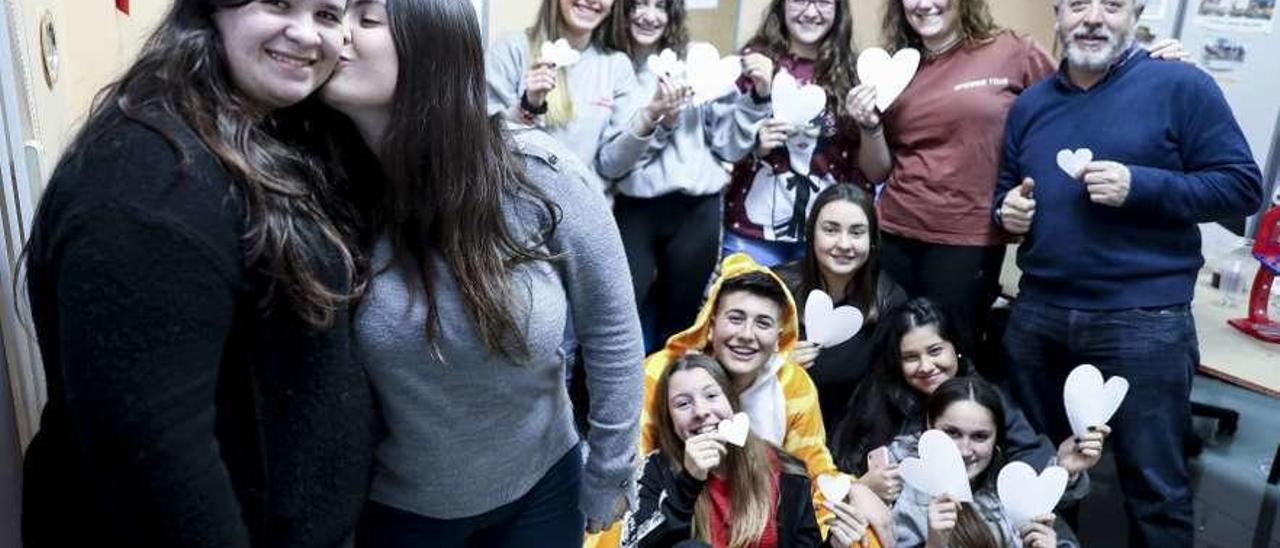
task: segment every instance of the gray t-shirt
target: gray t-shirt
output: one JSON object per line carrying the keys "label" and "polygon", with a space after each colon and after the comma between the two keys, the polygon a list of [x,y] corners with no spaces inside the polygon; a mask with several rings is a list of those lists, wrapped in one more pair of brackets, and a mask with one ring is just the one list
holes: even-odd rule
{"label": "gray t-shirt", "polygon": [[[625,111],[624,106],[630,103],[629,95],[636,87],[636,76],[630,61],[625,54],[618,52],[607,53],[594,44],[581,51],[581,60],[566,69],[569,91],[574,107],[574,118],[561,127],[546,127],[539,121],[538,126],[570,150],[599,177],[597,155],[604,136],[605,128],[611,123],[621,125],[631,113]],[[531,62],[527,35],[521,31],[499,37],[489,47],[486,54],[486,77],[488,85],[488,107],[490,113],[506,112],[518,105],[525,88],[524,75]],[[600,190],[604,193],[607,182],[600,178]]]}
{"label": "gray t-shirt", "polygon": [[[520,265],[512,275],[512,307],[524,332],[531,358],[520,364],[486,350],[477,335],[457,283],[440,254],[432,254],[432,294],[425,296],[416,273],[396,268],[380,271],[389,260],[390,244],[383,238],[374,254],[375,276],[356,315],[357,339],[390,433],[378,447],[371,498],[380,503],[432,518],[452,519],[478,515],[518,499],[579,441],[565,384],[564,333],[570,313],[583,354],[590,400],[590,429],[580,505],[589,518],[608,519],[617,496],[633,492],[633,469],[643,388],[641,334],[626,260],[618,232],[602,196],[590,184],[591,177],[580,163],[544,133],[530,130],[513,131],[514,144],[524,158],[529,181],[560,207],[561,220],[546,248],[563,258]],[[525,201],[507,200],[507,220],[521,237],[530,237],[542,224],[542,210]],[[426,301],[429,297],[435,301],[441,327],[435,351],[425,338]]]}

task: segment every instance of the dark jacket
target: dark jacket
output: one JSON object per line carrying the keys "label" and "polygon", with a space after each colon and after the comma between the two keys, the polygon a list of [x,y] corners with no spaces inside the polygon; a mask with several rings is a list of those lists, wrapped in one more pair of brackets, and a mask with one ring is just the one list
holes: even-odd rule
{"label": "dark jacket", "polygon": [[[868,320],[859,332],[852,338],[834,347],[822,349],[815,361],[807,371],[817,387],[822,414],[828,441],[833,440],[836,429],[846,413],[846,406],[858,385],[872,371],[871,354],[873,338],[877,323]],[[877,284],[876,308],[881,316],[907,300],[905,291],[882,271]],[[802,307],[809,294],[802,286],[801,261],[795,261],[779,267],[774,270],[786,283],[798,305]],[[850,304],[842,298],[832,295],[834,307]],[[807,340],[803,323],[803,312],[801,312],[801,340]],[[865,316],[868,311],[860,310]]]}
{"label": "dark jacket", "polygon": [[[695,504],[706,483],[695,478],[682,469],[673,470],[668,458],[655,450],[646,459],[639,485],[639,506],[624,517],[621,547],[668,548],[691,538]],[[779,480],[779,498],[776,519],[779,547],[802,547],[823,545],[812,502],[811,484],[803,463],[782,451],[771,448],[779,458],[782,469]]]}
{"label": "dark jacket", "polygon": [[[183,123],[168,116],[155,121],[174,142],[152,127],[117,115],[110,129],[73,150],[54,175],[36,217],[29,249],[28,286],[33,318],[48,384],[48,399],[38,431],[25,457],[23,536],[28,548],[49,546],[322,547],[342,545],[351,536],[367,492],[377,422],[370,386],[352,351],[348,315],[340,311],[331,329],[313,329],[271,297],[272,282],[259,265],[244,264],[245,205],[226,170]],[[335,260],[316,266],[329,287],[345,288]]]}

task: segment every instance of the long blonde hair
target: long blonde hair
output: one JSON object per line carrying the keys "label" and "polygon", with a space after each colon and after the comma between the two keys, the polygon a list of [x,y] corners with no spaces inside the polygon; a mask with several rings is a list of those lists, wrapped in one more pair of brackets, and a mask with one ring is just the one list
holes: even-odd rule
{"label": "long blonde hair", "polygon": [[[729,486],[733,519],[729,527],[729,548],[746,548],[759,542],[777,508],[778,457],[768,444],[753,434],[749,434],[744,447],[738,448],[730,445],[720,468],[720,475],[725,478]],[[675,372],[699,369],[706,371],[721,388],[735,413],[740,409],[738,398],[726,372],[715,359],[700,353],[690,352],[672,362],[658,380],[650,412],[655,419],[658,447],[667,458],[673,470],[681,470],[684,458],[684,442],[677,436],[668,406],[669,379]],[[711,513],[710,493],[704,489],[696,501],[692,528],[694,537],[709,543],[713,540],[710,529]]]}
{"label": "long blonde hair", "polygon": [[[529,68],[539,61],[541,44],[545,41],[554,41],[560,38],[560,26],[563,21],[559,6],[559,0],[543,0],[535,24],[526,30],[529,47]],[[568,83],[567,68],[561,67],[557,69],[555,87],[548,94],[546,98],[548,110],[543,119],[549,127],[561,127],[575,118],[574,105]],[[603,35],[608,25],[605,20],[592,31],[591,44],[598,47],[605,48]]]}

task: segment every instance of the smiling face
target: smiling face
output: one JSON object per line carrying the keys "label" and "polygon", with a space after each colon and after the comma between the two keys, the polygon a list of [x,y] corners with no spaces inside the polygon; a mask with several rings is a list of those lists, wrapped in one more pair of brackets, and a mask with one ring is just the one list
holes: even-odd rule
{"label": "smiling face", "polygon": [[992,461],[995,451],[997,436],[997,429],[992,411],[972,400],[960,400],[949,405],[944,412],[933,421],[931,428],[940,430],[948,435],[956,444],[964,461],[968,477],[971,481],[988,468]]}
{"label": "smiling face", "polygon": [[603,22],[613,4],[614,0],[552,0],[558,2],[561,21],[567,31],[576,34],[590,34]]}
{"label": "smiling face", "polygon": [[837,0],[784,0],[785,24],[789,38],[792,42],[793,49],[798,45],[808,47],[815,47],[822,41],[833,26],[837,16]]}
{"label": "smiling face", "polygon": [[386,0],[353,0],[344,22],[352,39],[342,50],[338,66],[333,76],[321,91],[324,102],[347,114],[362,110],[383,110],[390,109],[398,76],[398,58],[392,38],[387,15]]}
{"label": "smiling face", "polygon": [[669,21],[668,0],[634,0],[628,15],[628,20],[630,35],[634,44],[640,48],[648,48],[656,45],[666,32]]}
{"label": "smiling face", "polygon": [[719,423],[732,417],[733,412],[729,399],[723,389],[705,369],[692,368],[672,373],[668,380],[668,392],[667,403],[674,430],[679,440],[683,441],[695,435],[715,431]]}
{"label": "smiling face", "polygon": [[781,308],[775,301],[744,291],[736,291],[720,295],[716,313],[709,335],[713,355],[737,383],[743,380],[752,381],[778,350],[782,323]]}
{"label": "smiling face", "polygon": [[1120,58],[1131,44],[1139,13],[1133,0],[1059,0],[1055,5],[1056,21],[1055,25],[1065,49],[1067,59],[1071,68],[1094,73],[1104,72]]}
{"label": "smiling face", "polygon": [[274,109],[298,103],[318,89],[332,74],[344,39],[343,18],[347,0],[257,0],[236,7],[217,9],[211,16],[220,36],[232,82],[246,98],[263,108]]}
{"label": "smiling face", "polygon": [[931,394],[944,382],[954,377],[958,368],[958,358],[954,345],[940,337],[936,325],[923,325],[911,329],[904,334],[900,342],[900,352],[904,376],[908,384],[915,390],[925,395]]}
{"label": "smiling face", "polygon": [[902,0],[907,22],[926,44],[944,44],[951,41],[958,32],[959,28],[959,6],[960,0]]}
{"label": "smiling face", "polygon": [[812,245],[819,269],[826,277],[847,279],[851,277],[866,263],[871,248],[871,237],[868,217],[861,207],[854,203],[846,200],[835,200],[825,205],[817,212]]}

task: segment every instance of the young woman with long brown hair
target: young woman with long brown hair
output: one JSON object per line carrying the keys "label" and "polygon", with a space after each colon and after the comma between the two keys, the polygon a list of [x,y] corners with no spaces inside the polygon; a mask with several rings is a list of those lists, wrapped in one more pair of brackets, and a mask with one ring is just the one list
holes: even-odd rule
{"label": "young woman with long brown hair", "polygon": [[[390,435],[378,445],[370,499],[357,542],[365,546],[565,546],[581,544],[584,530],[600,530],[621,516],[630,486],[643,387],[639,328],[619,235],[590,174],[551,138],[533,129],[510,129],[505,118],[485,112],[484,53],[478,23],[469,3],[458,0],[363,0],[347,14],[352,39],[335,74],[323,89],[323,100],[350,120],[361,140],[351,152],[375,157],[372,169],[346,171],[373,190],[374,275],[356,314],[356,336]],[[565,385],[563,341],[567,321],[581,344],[590,399],[588,454],[584,457]]]}
{"label": "young woman with long brown hair", "polygon": [[345,0],[177,0],[122,77],[102,91],[82,129],[60,161],[44,194],[25,255],[28,292],[50,391],[41,426],[25,457],[23,533],[26,546],[339,546],[352,534],[367,490],[375,432],[375,411],[364,369],[353,359],[348,304],[360,285],[346,194],[327,177],[322,163],[293,144],[301,133],[291,107],[311,95],[332,73],[342,47]]}

